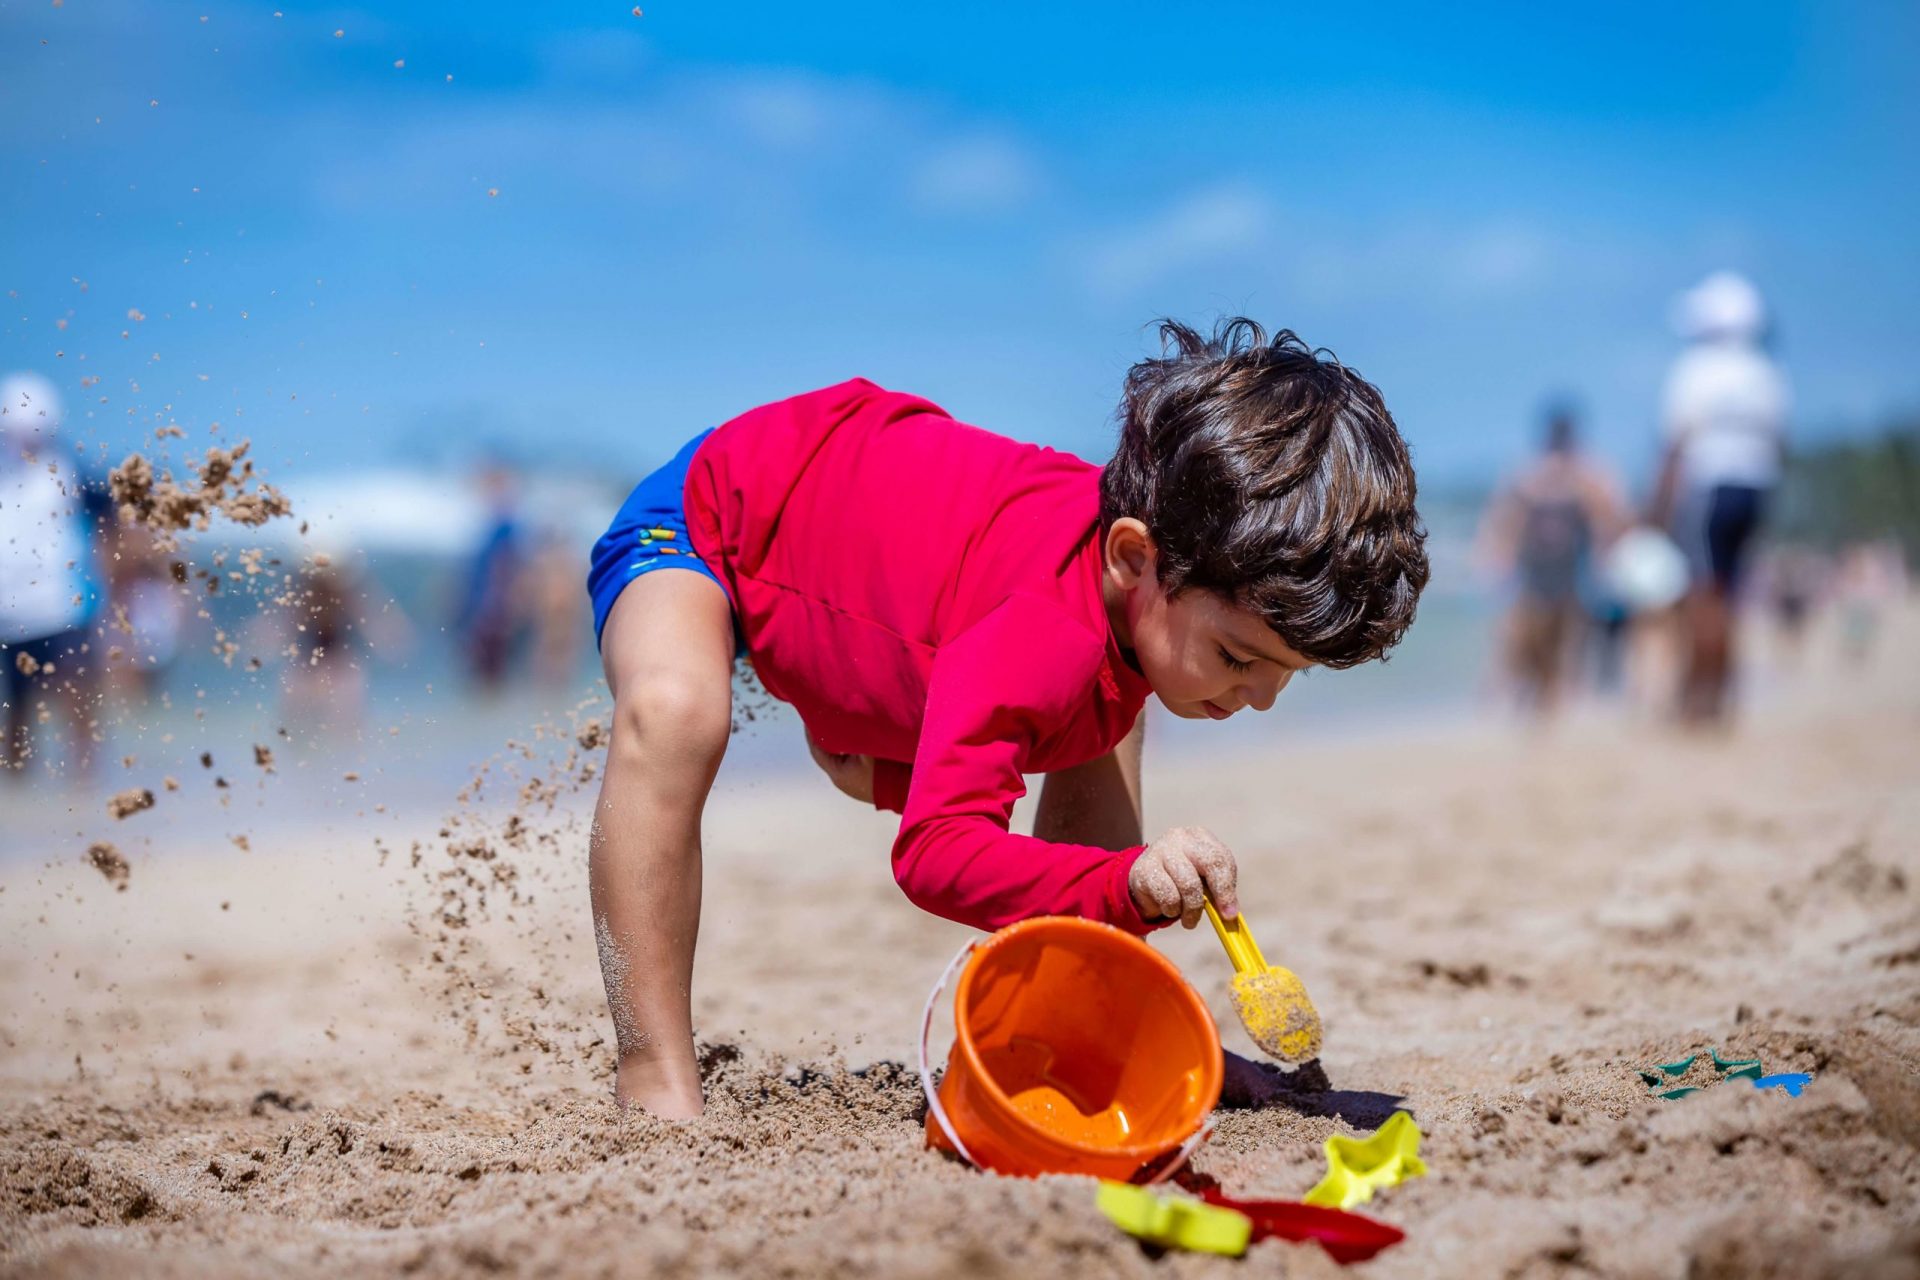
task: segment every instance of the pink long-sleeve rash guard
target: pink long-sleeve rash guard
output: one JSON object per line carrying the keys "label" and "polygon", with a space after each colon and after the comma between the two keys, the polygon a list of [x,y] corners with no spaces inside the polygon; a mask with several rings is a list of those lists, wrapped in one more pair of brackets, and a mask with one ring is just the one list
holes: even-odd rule
{"label": "pink long-sleeve rash guard", "polygon": [[692,545],[725,584],[759,679],[771,694],[793,704],[822,750],[875,756],[876,804],[903,814],[892,857],[896,879],[911,901],[936,914],[988,930],[1039,914],[1077,914],[1147,933],[1126,883],[1140,847],[1116,851],[1012,835],[1007,828],[1026,774],[1046,773],[1098,758],[1113,749],[1131,729],[1150,689],[1121,653],[1103,605],[1097,468],[1068,454],[1012,441],[957,421],[932,403],[857,379],[749,411],[717,428],[697,450],[685,486]]}

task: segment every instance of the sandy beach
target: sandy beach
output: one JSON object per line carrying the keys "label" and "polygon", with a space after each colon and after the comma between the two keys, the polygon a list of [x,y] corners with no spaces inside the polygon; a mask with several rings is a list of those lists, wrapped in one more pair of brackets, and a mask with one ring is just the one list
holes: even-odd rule
{"label": "sandy beach", "polygon": [[[621,1113],[610,1101],[611,1061],[583,889],[585,789],[552,789],[593,761],[575,740],[545,738],[488,782],[451,828],[416,813],[303,838],[167,840],[130,854],[124,892],[87,861],[82,839],[0,872],[0,968],[8,995],[0,1033],[0,1268],[17,1275],[463,1274],[798,1275],[1334,1275],[1317,1247],[1263,1242],[1242,1262],[1148,1252],[1097,1216],[1090,1181],[985,1177],[924,1149],[913,1053],[921,1000],[967,931],[915,911],[887,878],[888,820],[842,801],[820,780],[725,774],[708,816],[708,883],[695,1006],[708,1069],[709,1115],[684,1126]],[[1320,1176],[1327,1135],[1371,1130],[1402,1106],[1422,1125],[1430,1175],[1386,1192],[1367,1209],[1408,1236],[1358,1272],[1380,1276],[1910,1276],[1920,1263],[1920,686],[1896,659],[1913,640],[1910,620],[1871,673],[1757,710],[1727,737],[1697,738],[1593,715],[1539,733],[1485,724],[1148,763],[1149,825],[1204,821],[1241,852],[1244,899],[1273,957],[1304,976],[1327,1022],[1323,1072],[1278,1079],[1268,1106],[1227,1112],[1196,1166],[1238,1195],[1294,1199]],[[1674,1102],[1653,1098],[1635,1068],[1712,1048],[1815,1077],[1800,1098],[1730,1082]],[[1211,1002],[1229,1047],[1252,1052],[1229,1010],[1225,961],[1206,930],[1155,938]]]}
{"label": "sandy beach", "polygon": [[[1330,1280],[1920,1280],[1920,185],[1897,164],[1920,122],[1920,5],[1476,6],[258,4],[3,0],[0,365],[0,1280],[691,1277],[749,1280]],[[1198,1252],[1116,1212],[1191,1222],[1198,1200],[1323,1232]],[[1326,1227],[1347,1152],[1388,1127],[1422,1162]],[[1227,909],[1230,886],[1248,920],[1150,934],[1033,915]],[[928,1142],[941,1082],[975,1155],[1077,1172],[1005,1177]],[[913,904],[1027,931],[960,970],[985,935]],[[967,1127],[1006,1101],[1013,1138]]]}

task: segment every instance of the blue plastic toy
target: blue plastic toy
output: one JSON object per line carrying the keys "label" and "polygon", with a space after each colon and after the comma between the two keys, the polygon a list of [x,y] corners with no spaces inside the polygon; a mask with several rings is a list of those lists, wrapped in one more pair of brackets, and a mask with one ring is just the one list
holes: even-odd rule
{"label": "blue plastic toy", "polygon": [[1784,1090],[1789,1096],[1798,1097],[1813,1077],[1808,1073],[1787,1072],[1761,1076],[1753,1079],[1754,1086],[1760,1089],[1779,1088]]}

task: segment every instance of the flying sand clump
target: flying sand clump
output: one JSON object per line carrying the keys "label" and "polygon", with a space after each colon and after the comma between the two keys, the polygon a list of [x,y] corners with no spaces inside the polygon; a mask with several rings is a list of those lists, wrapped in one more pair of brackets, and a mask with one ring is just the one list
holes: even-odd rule
{"label": "flying sand clump", "polygon": [[[141,453],[130,454],[109,474],[109,486],[122,525],[143,531],[152,550],[175,551],[184,532],[209,530],[216,515],[253,528],[293,512],[287,497],[260,478],[248,456],[252,443],[244,440],[230,447],[210,446],[202,460],[185,469],[185,479],[177,479],[170,468],[156,473],[155,464]],[[85,858],[120,890],[127,889],[128,863],[113,845],[103,842],[89,846]],[[151,788],[135,787],[108,797],[106,811],[117,822],[154,807],[155,795]],[[263,551],[247,550],[239,553],[239,566],[223,575],[245,583],[269,574]],[[22,675],[51,674],[55,668],[21,652],[14,661]],[[218,585],[228,552],[214,555],[214,568],[198,572],[212,592]],[[112,627],[130,635],[134,629],[124,604],[114,603]],[[255,745],[254,760],[264,772],[274,773],[273,753],[267,746]],[[230,661],[238,647],[217,631],[215,651]],[[190,576],[186,561],[175,560],[170,568],[175,582],[184,585]],[[171,425],[155,431],[156,439],[177,438],[185,433]],[[163,783],[169,792],[180,790],[179,782],[170,776]],[[211,752],[200,753],[202,765],[211,769]],[[224,791],[229,786],[223,777],[214,779],[215,788]],[[109,656],[118,658],[122,651],[115,645]]]}
{"label": "flying sand clump", "polygon": [[251,442],[244,441],[230,449],[209,447],[195,477],[183,486],[168,470],[156,477],[152,463],[140,454],[129,455],[109,476],[111,491],[122,519],[147,529],[162,550],[177,546],[177,534],[190,529],[207,530],[215,514],[254,528],[292,511],[286,496],[256,476],[252,462],[246,458]]}
{"label": "flying sand clump", "polygon": [[134,814],[152,808],[155,803],[155,797],[152,791],[146,788],[131,788],[120,792],[109,798],[107,805],[107,810],[110,816],[117,820],[123,820]]}
{"label": "flying sand clump", "polygon": [[130,878],[130,868],[126,859],[112,843],[98,842],[90,845],[87,855],[88,862],[96,869],[120,892],[125,892]]}

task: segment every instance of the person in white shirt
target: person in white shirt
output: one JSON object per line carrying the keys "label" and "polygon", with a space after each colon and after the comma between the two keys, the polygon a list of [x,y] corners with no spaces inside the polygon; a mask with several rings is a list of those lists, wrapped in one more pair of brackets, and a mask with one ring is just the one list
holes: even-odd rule
{"label": "person in white shirt", "polygon": [[104,495],[88,490],[54,444],[62,413],[57,391],[45,380],[30,374],[15,374],[0,382],[0,658],[7,727],[5,764],[14,777],[24,777],[39,707],[44,700],[63,710],[69,729],[69,765],[78,777],[89,765],[98,661],[90,651],[90,628],[102,604],[102,577],[98,560],[98,522],[105,513]]}
{"label": "person in white shirt", "polygon": [[1683,719],[1701,724],[1724,717],[1734,669],[1732,607],[1749,549],[1781,474],[1789,399],[1788,382],[1764,347],[1769,327],[1765,305],[1757,289],[1739,274],[1715,273],[1679,299],[1674,320],[1690,344],[1674,362],[1665,387],[1662,412],[1667,447],[1655,498],[1654,522],[1667,524],[1688,554],[1693,578],[1686,612],[1690,644],[1678,709]]}

